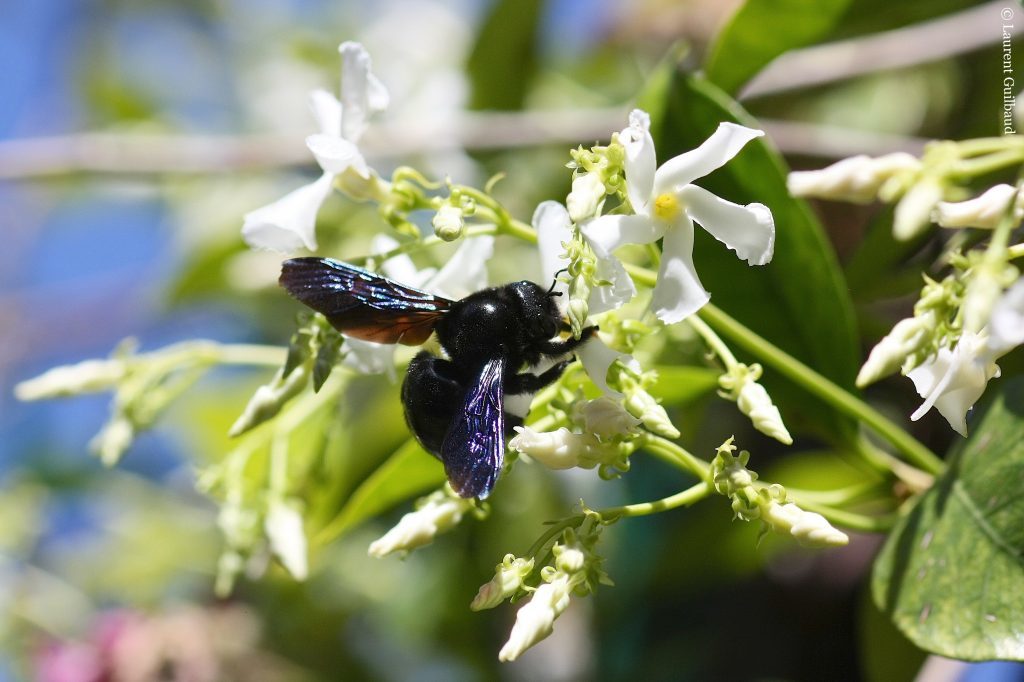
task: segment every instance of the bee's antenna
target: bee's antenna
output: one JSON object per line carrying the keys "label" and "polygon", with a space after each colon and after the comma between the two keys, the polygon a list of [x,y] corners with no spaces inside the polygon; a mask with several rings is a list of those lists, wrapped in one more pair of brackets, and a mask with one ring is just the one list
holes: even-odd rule
{"label": "bee's antenna", "polygon": [[554,292],[554,289],[558,282],[558,277],[559,275],[568,271],[568,268],[564,268],[557,271],[554,275],[552,284],[547,293],[548,296],[562,296],[561,292]]}

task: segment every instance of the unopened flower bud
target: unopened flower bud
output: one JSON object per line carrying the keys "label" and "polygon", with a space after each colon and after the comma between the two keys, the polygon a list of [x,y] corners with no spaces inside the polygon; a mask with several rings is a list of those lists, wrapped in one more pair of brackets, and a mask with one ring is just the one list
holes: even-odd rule
{"label": "unopened flower bud", "polygon": [[557,543],[552,547],[552,551],[555,558],[555,566],[557,570],[569,574],[578,572],[584,568],[587,559],[586,554],[578,545]]}
{"label": "unopened flower bud", "polygon": [[817,548],[844,546],[849,542],[848,536],[835,528],[820,514],[803,510],[794,503],[781,503],[770,499],[762,508],[761,519],[771,528],[777,532],[790,534],[801,546]]}
{"label": "unopened flower bud", "polygon": [[435,233],[440,239],[450,242],[461,238],[465,232],[465,225],[463,212],[461,208],[448,204],[443,204],[438,210],[432,220]]}
{"label": "unopened flower bud", "polygon": [[548,636],[553,632],[553,623],[569,605],[571,588],[569,576],[562,573],[556,573],[551,581],[540,586],[531,597],[529,602],[519,609],[510,637],[499,653],[499,660],[504,662],[514,660],[528,649]]}
{"label": "unopened flower bud", "polygon": [[243,433],[276,415],[289,400],[302,391],[309,379],[312,364],[307,362],[293,369],[287,376],[283,376],[283,368],[277,372],[275,376],[269,383],[259,387],[250,399],[243,412],[234,423],[229,431],[229,435],[234,437]]}
{"label": "unopened flower bud", "polygon": [[772,402],[767,392],[762,385],[754,381],[747,381],[740,391],[737,403],[740,410],[750,418],[755,428],[765,434],[787,445],[792,444],[792,438],[782,420],[779,410]]}
{"label": "unopened flower bud", "polygon": [[534,565],[534,559],[517,558],[512,554],[507,554],[501,563],[496,566],[495,574],[492,580],[480,587],[470,606],[470,610],[477,611],[493,608],[522,589],[526,577],[532,573]]}
{"label": "unopened flower bud", "polygon": [[879,341],[871,351],[868,358],[860,370],[856,379],[856,385],[862,388],[897,371],[913,353],[922,348],[928,343],[934,331],[937,322],[933,311],[928,310],[917,316],[904,319],[897,323],[889,333]]}
{"label": "unopened flower bud", "polygon": [[882,184],[895,176],[915,173],[921,166],[919,159],[905,153],[895,153],[876,158],[861,155],[844,159],[821,170],[791,172],[787,179],[787,186],[792,196],[811,197],[847,201],[857,203],[867,203],[874,200]]}
{"label": "unopened flower bud", "polygon": [[431,543],[436,535],[449,531],[459,523],[464,515],[472,506],[472,500],[454,497],[441,490],[429,496],[420,508],[403,516],[397,525],[390,530],[382,537],[371,544],[368,551],[369,555],[379,558],[395,552],[406,552],[421,546]]}
{"label": "unopened flower bud", "polygon": [[1024,205],[1016,187],[1006,184],[998,184],[977,197],[969,200],[957,202],[937,202],[933,214],[933,219],[941,226],[949,228],[975,227],[980,228],[995,228],[1010,209],[1011,202],[1016,203],[1013,209],[1015,221],[1019,221],[1024,215]]}
{"label": "unopened flower bud", "polygon": [[510,440],[509,447],[514,449],[549,468],[558,470],[579,467],[589,469],[603,463],[610,463],[616,461],[619,453],[616,445],[600,443],[593,434],[574,434],[564,427],[552,432],[538,432],[529,427],[515,427],[517,435]]}
{"label": "unopened flower bud", "polygon": [[75,364],[55,367],[34,378],[22,382],[16,385],[14,391],[17,398],[24,401],[36,400],[75,395],[106,390],[114,387],[126,374],[126,364],[120,360],[88,360]]}
{"label": "unopened flower bud", "polygon": [[122,415],[115,415],[92,440],[90,444],[91,449],[97,454],[105,465],[112,466],[116,464],[131,445],[135,435],[135,426],[129,419]]}
{"label": "unopened flower bud", "polygon": [[897,240],[906,241],[911,239],[919,234],[929,226],[933,209],[942,197],[943,189],[937,178],[931,177],[925,177],[910,188],[896,206],[894,214],[893,235]]}
{"label": "unopened flower bud", "polygon": [[640,420],[628,413],[619,401],[606,396],[580,403],[578,408],[578,416],[583,422],[585,431],[593,434],[603,439],[609,439],[619,436],[628,436],[636,433]]}
{"label": "unopened flower bud", "polygon": [[646,428],[655,434],[674,439],[679,437],[680,433],[672,423],[665,410],[649,393],[638,386],[627,392],[624,406],[629,413],[641,421]]}
{"label": "unopened flower bud", "polygon": [[589,172],[577,176],[572,183],[572,189],[566,199],[566,205],[571,220],[575,223],[580,223],[594,216],[603,202],[606,193],[603,181],[599,173],[595,172]]}
{"label": "unopened flower bud", "polygon": [[303,581],[308,575],[307,546],[302,517],[294,503],[289,503],[282,499],[273,499],[269,504],[264,524],[267,537],[271,549],[295,580]]}

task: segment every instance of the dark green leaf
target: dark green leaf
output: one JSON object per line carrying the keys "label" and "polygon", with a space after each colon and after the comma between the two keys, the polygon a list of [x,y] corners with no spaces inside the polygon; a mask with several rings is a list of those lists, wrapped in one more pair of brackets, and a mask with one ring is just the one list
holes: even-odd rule
{"label": "dark green leaf", "polygon": [[773,59],[786,51],[815,43],[831,33],[843,16],[851,0],[748,0],[736,13],[720,33],[709,54],[706,66],[707,77],[726,92],[735,93]]}
{"label": "dark green leaf", "polygon": [[916,645],[940,655],[970,660],[1003,659],[1024,660],[1024,639],[1021,635],[1021,615],[1024,611],[1024,476],[1024,379],[1017,378],[1000,386],[982,417],[973,424],[971,434],[952,455],[949,469],[898,524],[876,561],[872,585],[875,602]]}
{"label": "dark green leaf", "polygon": [[660,365],[656,368],[658,373],[658,381],[650,391],[651,395],[657,398],[665,405],[675,405],[691,402],[718,387],[718,377],[721,372],[707,368],[697,367]]}
{"label": "dark green leaf", "polygon": [[367,519],[382,513],[401,502],[438,486],[445,481],[444,469],[438,459],[430,456],[414,439],[410,439],[400,448],[356,489],[336,516],[318,535],[318,542],[329,542]]}
{"label": "dark green leaf", "polygon": [[[776,236],[774,259],[765,266],[751,267],[702,229],[697,229],[694,257],[701,279],[712,296],[712,302],[757,333],[843,387],[851,389],[860,359],[853,310],[836,258],[820,224],[802,201],[791,198],[786,188],[786,165],[768,141],[762,138],[750,143],[733,161],[696,183],[733,203],[765,203],[775,216]],[[700,77],[674,72],[666,92],[649,91],[643,100],[650,114],[660,162],[698,146],[724,121],[733,121],[753,127],[758,127],[748,114],[720,90]],[[789,427],[797,427],[802,420],[833,440],[847,434],[852,422],[808,393],[780,379],[769,367],[762,380],[784,412]]]}
{"label": "dark green leaf", "polygon": [[479,109],[515,110],[521,108],[537,63],[536,54],[539,27],[545,0],[496,0],[481,27],[467,65],[467,70],[471,84],[470,108]]}

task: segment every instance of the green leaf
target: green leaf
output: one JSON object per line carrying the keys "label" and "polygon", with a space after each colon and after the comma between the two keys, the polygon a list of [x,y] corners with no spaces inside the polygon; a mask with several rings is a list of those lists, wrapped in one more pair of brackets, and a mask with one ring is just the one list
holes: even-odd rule
{"label": "green leaf", "polygon": [[1003,659],[1024,660],[1024,638],[1021,634],[1021,615],[1024,610],[1024,475],[1024,377],[1003,383],[982,416],[950,459],[949,469],[896,526],[875,563],[872,587],[875,602],[914,643],[929,651],[949,657],[971,660]]}
{"label": "green leaf", "polygon": [[[712,302],[748,327],[844,388],[851,389],[859,364],[859,347],[852,305],[835,255],[819,223],[804,203],[791,197],[786,188],[786,165],[768,140],[761,138],[748,144],[735,159],[696,183],[723,198],[740,204],[759,202],[771,208],[777,229],[774,259],[765,266],[751,267],[702,229],[697,229],[694,257],[703,284],[712,295]],[[660,162],[699,146],[723,121],[733,121],[756,128],[758,124],[724,92],[698,76],[674,72],[666,92],[648,91],[643,101],[652,117],[652,129]],[[768,367],[762,381],[785,414],[788,426],[797,428],[800,418],[833,441],[850,431],[852,421],[803,390],[782,380]]]}
{"label": "green leaf", "polygon": [[812,44],[829,35],[839,24],[850,4],[850,0],[748,0],[733,16],[720,33],[709,53],[705,68],[707,77],[726,92],[735,93],[774,58],[789,50]]}
{"label": "green leaf", "polygon": [[712,369],[700,367],[667,365],[660,365],[656,367],[658,375],[658,381],[650,390],[651,395],[659,399],[664,405],[674,405],[692,402],[709,392],[717,388],[720,372]]}
{"label": "green leaf", "polygon": [[467,65],[467,71],[471,85],[470,108],[479,110],[483,109],[516,110],[522,107],[531,80],[536,71],[538,31],[544,7],[544,0],[497,0],[481,27]]}
{"label": "green leaf", "polygon": [[425,451],[415,439],[409,439],[355,490],[337,515],[318,533],[317,540],[321,544],[333,540],[365,520],[382,513],[410,498],[440,485],[446,480],[442,464]]}

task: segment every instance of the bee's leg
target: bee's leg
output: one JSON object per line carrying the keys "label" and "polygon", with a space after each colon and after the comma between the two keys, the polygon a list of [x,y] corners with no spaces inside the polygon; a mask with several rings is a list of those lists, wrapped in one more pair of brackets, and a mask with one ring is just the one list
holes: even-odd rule
{"label": "bee's leg", "polygon": [[413,433],[426,450],[439,457],[445,436],[464,399],[466,391],[462,384],[460,375],[455,365],[449,361],[432,355],[426,351],[421,351],[411,361],[402,386],[402,399],[407,423]]}
{"label": "bee's leg", "polygon": [[538,345],[538,349],[542,354],[552,356],[562,355],[571,352],[590,339],[597,330],[597,326],[590,326],[583,329],[579,339],[570,337],[569,339],[556,341],[547,341]]}
{"label": "bee's leg", "polygon": [[569,363],[564,361],[557,364],[538,375],[527,373],[516,374],[504,377],[504,392],[509,395],[522,394],[532,394],[551,384],[559,378]]}

